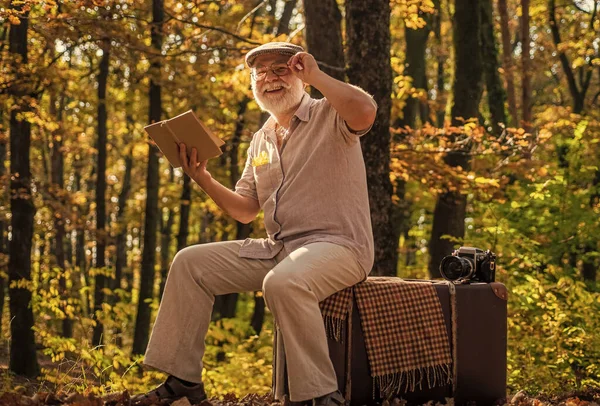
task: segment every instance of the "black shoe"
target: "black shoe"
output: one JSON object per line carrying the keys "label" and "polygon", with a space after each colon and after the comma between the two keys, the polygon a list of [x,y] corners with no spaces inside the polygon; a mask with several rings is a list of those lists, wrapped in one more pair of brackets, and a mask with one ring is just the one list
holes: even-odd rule
{"label": "black shoe", "polygon": [[161,405],[169,405],[173,402],[184,397],[186,397],[192,405],[197,405],[207,399],[203,383],[199,383],[192,386],[184,385],[180,380],[170,375],[165,382],[154,389],[146,393],[132,397],[131,402],[131,406],[148,406],[156,404]]}
{"label": "black shoe", "polygon": [[339,390],[329,394],[313,399],[312,406],[342,406],[346,403],[344,398],[341,394]]}

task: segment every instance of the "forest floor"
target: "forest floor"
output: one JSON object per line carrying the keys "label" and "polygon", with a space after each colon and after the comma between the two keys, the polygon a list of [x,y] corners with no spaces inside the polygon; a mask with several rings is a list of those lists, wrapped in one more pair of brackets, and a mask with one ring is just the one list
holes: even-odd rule
{"label": "forest floor", "polygon": [[[44,383],[29,380],[25,378],[11,376],[11,382],[14,389],[0,394],[0,406],[48,406],[53,405],[88,406],[130,406],[130,395],[127,391],[107,395],[100,397],[90,394],[51,392],[44,390]],[[600,388],[572,392],[556,395],[538,395],[528,394],[523,391],[517,393],[497,402],[496,406],[600,406]],[[227,395],[222,399],[211,399],[202,403],[198,406],[273,406],[280,405],[279,401],[274,401],[270,395],[250,394],[240,399],[233,395]],[[390,402],[386,401],[376,406],[411,406],[401,399],[394,399]],[[426,406],[439,406],[443,405],[454,406],[453,400],[449,399],[444,403],[430,401]],[[172,406],[193,406],[184,398],[172,404]],[[1,376],[8,376],[6,368],[1,367],[0,372]],[[159,405],[154,402],[143,406]]]}
{"label": "forest floor", "polygon": [[[2,383],[0,387],[0,406],[58,406],[62,405],[79,406],[131,406],[130,395],[127,391],[106,395],[101,397],[91,394],[56,392],[51,389],[55,385],[45,382],[12,375],[8,371],[8,357],[0,344],[0,379]],[[496,406],[600,406],[600,387],[585,390],[552,395],[540,394],[531,394],[521,391],[497,402]],[[204,402],[199,406],[280,406],[280,402],[276,401],[269,395],[250,394],[240,399],[233,395],[225,395],[223,399],[212,399]],[[62,366],[54,363],[47,357],[40,355],[39,360],[41,368],[59,368]],[[394,399],[378,404],[373,404],[379,406],[413,406],[400,399]],[[454,406],[453,399],[448,399],[445,403],[431,401],[425,406]],[[185,398],[172,404],[172,406],[192,406]],[[88,381],[88,386],[95,384]]]}

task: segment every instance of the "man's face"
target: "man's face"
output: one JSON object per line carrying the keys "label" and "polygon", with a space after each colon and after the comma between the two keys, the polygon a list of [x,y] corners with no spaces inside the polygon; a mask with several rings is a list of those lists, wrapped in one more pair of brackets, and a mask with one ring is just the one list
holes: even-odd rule
{"label": "man's face", "polygon": [[256,58],[252,71],[252,88],[255,99],[262,110],[272,113],[285,113],[298,107],[304,93],[304,89],[303,82],[293,74],[287,66],[289,57],[277,54],[265,54]]}

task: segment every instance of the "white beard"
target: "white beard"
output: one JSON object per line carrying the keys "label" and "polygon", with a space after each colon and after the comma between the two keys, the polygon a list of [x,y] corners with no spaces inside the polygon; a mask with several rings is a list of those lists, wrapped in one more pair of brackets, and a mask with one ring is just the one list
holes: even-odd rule
{"label": "white beard", "polygon": [[[256,82],[252,80],[252,89],[255,99],[261,110],[268,112],[271,114],[278,114],[287,112],[298,106],[304,94],[304,86],[301,80],[294,80],[291,84],[281,81],[274,82],[264,85],[261,91],[257,90]],[[267,89],[271,89],[280,86],[284,87],[284,92],[280,95],[270,95],[262,93]]]}

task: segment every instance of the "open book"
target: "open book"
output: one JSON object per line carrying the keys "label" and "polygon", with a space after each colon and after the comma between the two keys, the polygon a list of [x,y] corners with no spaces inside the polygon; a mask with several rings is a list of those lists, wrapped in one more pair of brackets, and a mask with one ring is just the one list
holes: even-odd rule
{"label": "open book", "polygon": [[178,168],[182,166],[179,154],[179,143],[185,143],[188,158],[191,156],[192,148],[196,148],[198,156],[198,162],[221,155],[220,147],[225,143],[212,133],[196,116],[191,109],[188,111],[173,118],[155,123],[144,127],[145,130],[157,145],[160,150],[174,168]]}

